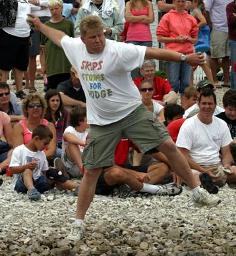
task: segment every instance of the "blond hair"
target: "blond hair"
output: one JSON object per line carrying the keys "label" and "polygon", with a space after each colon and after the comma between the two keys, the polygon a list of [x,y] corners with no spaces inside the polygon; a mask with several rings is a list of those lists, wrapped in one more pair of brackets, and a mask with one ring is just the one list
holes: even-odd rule
{"label": "blond hair", "polygon": [[61,0],[48,0],[48,6],[53,6],[58,5],[63,6],[63,1]]}
{"label": "blond hair", "polygon": [[91,15],[89,15],[82,19],[82,20],[80,24],[80,31],[81,37],[85,36],[87,31],[90,30],[90,31],[92,30],[96,31],[103,30],[104,28],[101,18],[97,16]]}

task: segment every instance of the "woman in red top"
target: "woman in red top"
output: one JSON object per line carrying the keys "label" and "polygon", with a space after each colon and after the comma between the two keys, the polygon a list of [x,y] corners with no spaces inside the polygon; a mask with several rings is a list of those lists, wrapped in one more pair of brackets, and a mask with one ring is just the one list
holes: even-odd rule
{"label": "woman in red top", "polygon": [[54,125],[50,122],[47,121],[49,120],[44,119],[44,115],[46,108],[46,103],[43,97],[37,93],[32,93],[34,94],[29,94],[25,100],[23,102],[22,108],[23,110],[24,118],[18,123],[14,126],[13,130],[14,138],[15,138],[14,143],[14,147],[15,147],[22,144],[26,144],[30,141],[32,137],[32,133],[33,129],[37,127],[40,124],[47,125],[53,134],[53,138],[50,142],[46,149],[44,150],[47,158],[49,159],[53,158],[54,155],[56,150],[56,131]]}
{"label": "woman in red top", "polygon": [[152,46],[152,38],[150,29],[150,25],[154,20],[154,16],[152,4],[150,1],[146,0],[131,0],[126,4],[125,17],[126,22],[128,22],[128,26],[126,38],[126,42],[132,43],[138,45]]}
{"label": "woman in red top", "polygon": [[157,33],[158,41],[164,43],[166,49],[176,51],[182,53],[181,57],[182,61],[181,63],[173,62],[168,62],[168,79],[171,84],[173,89],[177,93],[183,94],[185,88],[190,84],[192,68],[187,62],[188,62],[186,55],[194,52],[194,44],[196,43],[198,34],[198,28],[197,24],[196,19],[189,14],[185,11],[186,5],[186,0],[174,0],[175,10],[171,10],[161,18],[160,22],[157,29]]}

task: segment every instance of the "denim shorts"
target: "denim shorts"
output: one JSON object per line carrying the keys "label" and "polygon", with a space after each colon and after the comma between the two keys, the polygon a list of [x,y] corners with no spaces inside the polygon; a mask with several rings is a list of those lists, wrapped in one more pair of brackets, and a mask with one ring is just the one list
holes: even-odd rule
{"label": "denim shorts", "polygon": [[115,149],[117,145],[121,138],[128,138],[138,147],[140,151],[144,153],[152,149],[157,148],[170,137],[164,125],[157,121],[157,122],[153,120],[153,112],[147,111],[144,105],[140,105],[139,107],[127,116],[119,121],[108,125],[102,126],[94,125],[90,125],[89,135],[87,137],[87,144],[84,150],[82,155],[83,163],[86,169],[90,170],[90,169],[110,167],[114,164],[114,157]]}
{"label": "denim shorts", "polygon": [[[53,188],[55,186],[50,184],[49,183],[46,177],[45,176],[41,176],[36,180],[34,180],[34,186],[40,193],[44,193],[44,192],[49,190]],[[28,190],[27,189],[23,181],[23,179],[22,175],[19,175],[17,178],[17,180],[14,189],[16,191],[19,193],[27,193]]]}

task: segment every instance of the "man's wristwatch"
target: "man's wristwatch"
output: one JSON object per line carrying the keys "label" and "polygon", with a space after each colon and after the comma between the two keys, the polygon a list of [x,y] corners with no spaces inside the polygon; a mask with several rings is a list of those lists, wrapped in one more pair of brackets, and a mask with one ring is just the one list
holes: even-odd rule
{"label": "man's wristwatch", "polygon": [[186,61],[187,59],[187,55],[183,54],[181,54],[180,57],[181,61]]}

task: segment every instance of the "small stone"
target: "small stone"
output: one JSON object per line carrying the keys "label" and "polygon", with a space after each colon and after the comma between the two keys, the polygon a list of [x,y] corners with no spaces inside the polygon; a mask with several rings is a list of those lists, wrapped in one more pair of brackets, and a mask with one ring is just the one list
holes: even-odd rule
{"label": "small stone", "polygon": [[146,242],[141,242],[139,247],[141,248],[139,249],[146,250],[149,248],[149,244]]}

